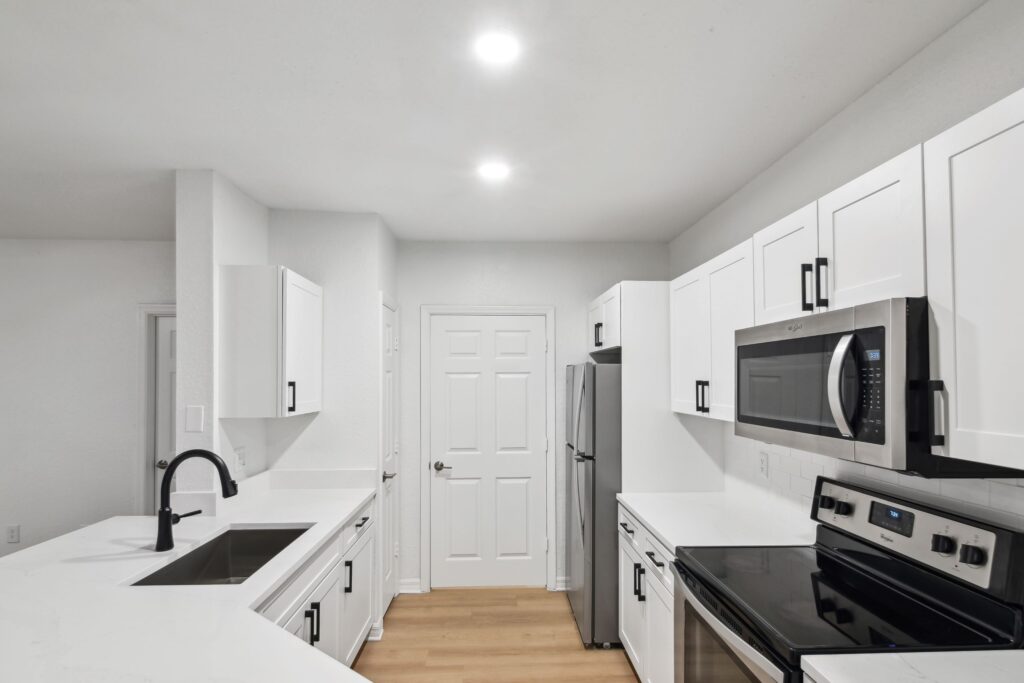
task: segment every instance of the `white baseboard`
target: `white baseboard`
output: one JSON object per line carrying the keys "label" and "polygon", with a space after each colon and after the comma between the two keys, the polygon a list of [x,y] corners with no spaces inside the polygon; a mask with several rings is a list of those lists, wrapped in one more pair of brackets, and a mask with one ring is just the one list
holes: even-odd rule
{"label": "white baseboard", "polygon": [[401,579],[399,583],[399,593],[422,593],[422,591],[419,578],[408,578],[406,579]]}
{"label": "white baseboard", "polygon": [[569,577],[565,576],[556,577],[554,589],[556,591],[563,591],[567,590]]}
{"label": "white baseboard", "polygon": [[384,630],[383,626],[374,624],[371,628],[367,637],[367,641],[379,641],[383,638]]}

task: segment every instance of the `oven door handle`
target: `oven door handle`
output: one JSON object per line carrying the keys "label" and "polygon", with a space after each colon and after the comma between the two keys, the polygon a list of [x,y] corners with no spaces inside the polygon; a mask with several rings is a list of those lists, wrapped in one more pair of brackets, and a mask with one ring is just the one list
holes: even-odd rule
{"label": "oven door handle", "polygon": [[840,339],[833,353],[829,367],[827,379],[827,395],[832,416],[841,435],[848,438],[854,435],[842,405],[841,386],[842,375],[844,363],[854,338],[854,334],[845,334]]}
{"label": "oven door handle", "polygon": [[[684,609],[694,609],[701,617],[704,623],[715,632],[718,637],[736,654],[741,655],[741,659],[756,670],[752,672],[759,681],[781,683],[786,680],[786,673],[743,640],[730,629],[720,622],[718,618],[694,597],[688,586],[677,580],[676,588],[683,586],[686,604]],[[674,571],[679,571],[673,567]]]}

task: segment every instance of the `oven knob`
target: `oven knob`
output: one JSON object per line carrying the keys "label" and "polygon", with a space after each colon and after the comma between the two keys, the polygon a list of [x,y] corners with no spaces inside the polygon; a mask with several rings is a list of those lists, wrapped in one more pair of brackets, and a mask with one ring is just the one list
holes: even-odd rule
{"label": "oven knob", "polygon": [[987,555],[984,549],[980,547],[965,544],[961,546],[959,556],[960,562],[970,565],[979,566],[984,565],[987,560]]}
{"label": "oven knob", "polygon": [[956,540],[952,537],[940,534],[933,534],[931,540],[931,550],[934,552],[945,555],[949,555],[953,553],[956,548]]}
{"label": "oven knob", "polygon": [[836,502],[834,498],[830,496],[826,495],[820,495],[819,497],[818,504],[819,508],[824,509],[830,510],[834,508]]}
{"label": "oven knob", "polygon": [[836,501],[835,503],[834,510],[835,514],[841,516],[847,516],[852,514],[854,508],[852,504],[848,502],[842,501]]}

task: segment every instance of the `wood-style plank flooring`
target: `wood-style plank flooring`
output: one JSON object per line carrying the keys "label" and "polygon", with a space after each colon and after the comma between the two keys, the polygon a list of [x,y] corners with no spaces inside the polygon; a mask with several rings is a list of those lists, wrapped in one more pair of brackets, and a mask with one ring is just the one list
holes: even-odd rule
{"label": "wood-style plank flooring", "polygon": [[436,590],[424,595],[404,594],[397,597],[385,617],[383,641],[366,643],[353,668],[376,683],[442,682],[447,683],[509,683],[525,681],[578,681],[636,683],[637,679],[623,649],[587,650],[581,644],[565,594],[541,589],[504,588],[500,589],[458,589]]}

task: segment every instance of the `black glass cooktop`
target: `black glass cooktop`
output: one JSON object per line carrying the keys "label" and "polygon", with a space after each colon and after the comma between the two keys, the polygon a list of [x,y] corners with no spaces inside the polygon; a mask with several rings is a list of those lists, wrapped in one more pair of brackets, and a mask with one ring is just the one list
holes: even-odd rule
{"label": "black glass cooktop", "polygon": [[[714,547],[677,549],[683,575],[692,593],[701,594],[695,587],[705,587],[703,602],[715,612],[724,607],[744,628],[784,658],[795,662],[800,653],[908,649],[938,650],[1004,647],[1012,645],[1014,637],[1006,632],[1007,623],[1013,631],[1014,618],[995,626],[973,617],[956,616],[959,610],[943,609],[941,600],[928,601],[872,576],[846,562],[841,555],[825,547]],[[952,583],[944,589],[958,593],[949,602],[960,606],[976,597],[984,602],[976,611],[987,615],[993,606],[991,600]],[[709,592],[712,604],[706,604]]]}

